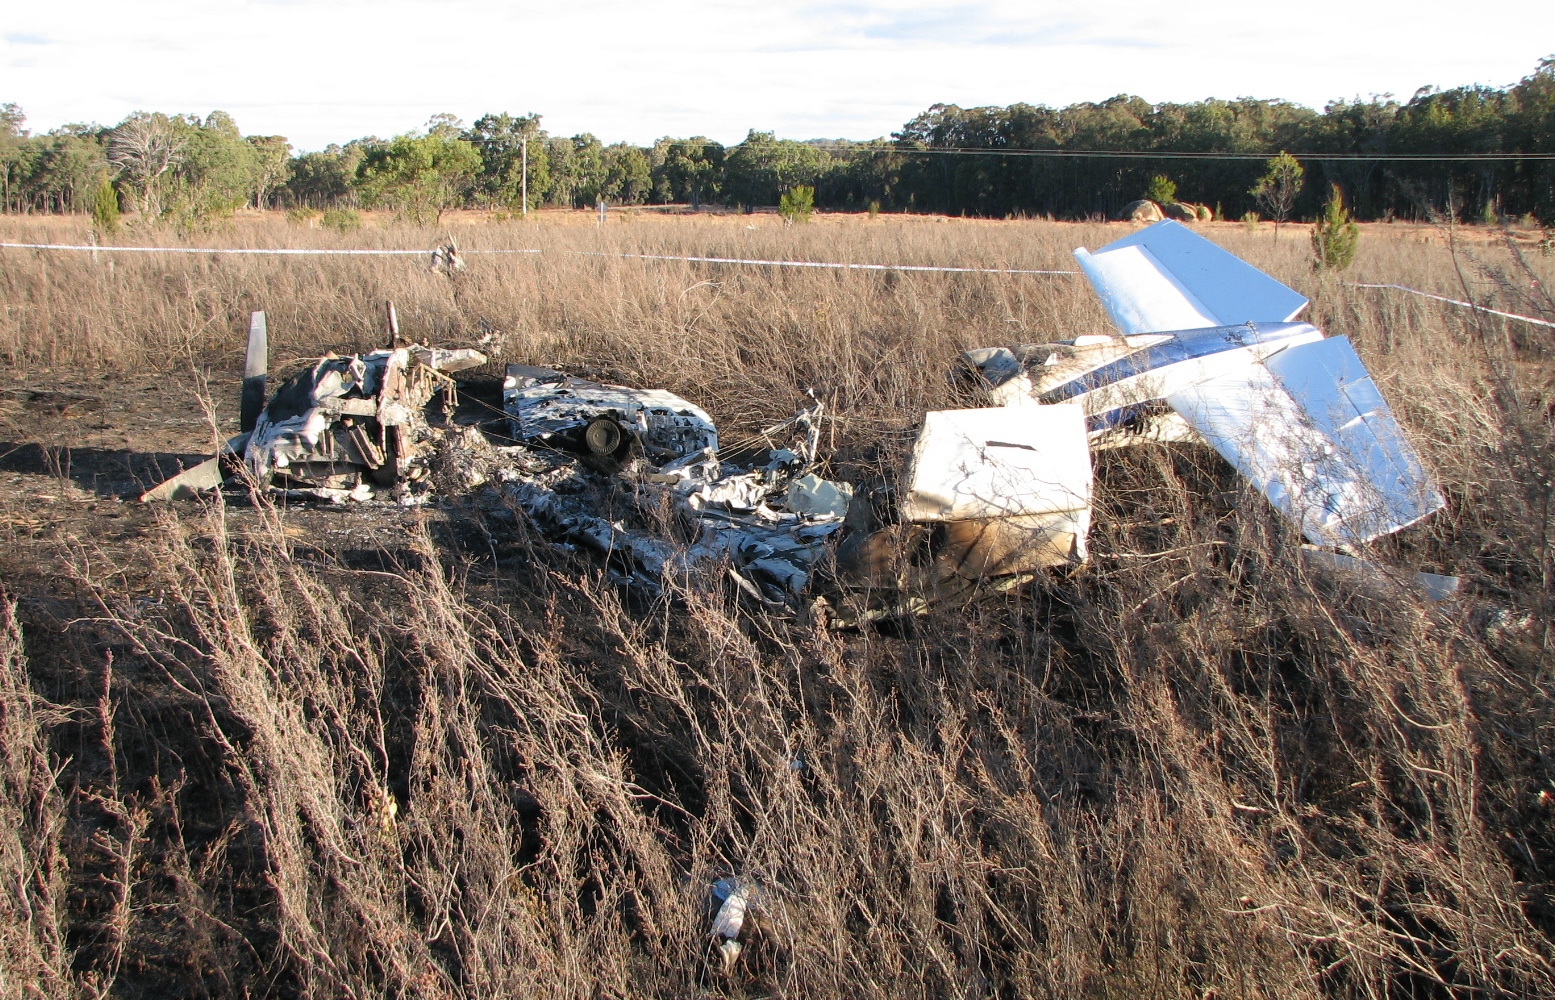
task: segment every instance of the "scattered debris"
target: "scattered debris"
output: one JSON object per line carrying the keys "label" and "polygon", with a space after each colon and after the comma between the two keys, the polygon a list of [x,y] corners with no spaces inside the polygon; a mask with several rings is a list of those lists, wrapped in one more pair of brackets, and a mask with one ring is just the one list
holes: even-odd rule
{"label": "scattered debris", "polygon": [[757,887],[749,882],[734,878],[721,878],[711,885],[711,903],[717,904],[709,934],[717,943],[725,975],[731,973],[744,948],[739,938],[746,925],[747,917],[758,899]]}
{"label": "scattered debris", "polygon": [[[822,479],[804,475],[817,459],[819,403],[764,433],[768,436],[788,432],[787,442],[761,451],[742,464],[719,458],[717,431],[706,412],[672,393],[587,382],[543,369],[510,365],[503,395],[514,438],[531,447],[502,473],[503,491],[547,537],[603,555],[618,579],[656,594],[667,576],[683,579],[698,570],[720,568],[745,593],[769,607],[795,606],[829,550],[828,541],[843,527],[847,504],[820,503]],[[842,484],[829,484],[840,497]]]}
{"label": "scattered debris", "polygon": [[718,437],[712,420],[701,408],[663,390],[646,390],[591,382],[524,366],[511,366],[504,388],[504,407],[511,416],[515,440],[586,451],[600,459],[621,462],[633,455],[644,455],[660,462],[679,460],[698,453],[718,450]]}
{"label": "scattered debris", "polygon": [[1385,586],[1412,586],[1432,602],[1443,602],[1453,597],[1459,592],[1460,582],[1458,577],[1421,572],[1399,573],[1375,563],[1346,554],[1308,545],[1301,548],[1301,560],[1310,567],[1348,575]]}
{"label": "scattered debris", "polygon": [[465,264],[459,254],[456,242],[451,239],[445,244],[439,245],[431,252],[430,269],[435,273],[445,277],[452,278],[465,269]]}
{"label": "scattered debris", "polygon": [[218,455],[181,472],[141,495],[141,502],[150,502],[187,499],[196,495],[219,487],[227,476],[222,464],[242,455],[250,436],[250,432],[244,432],[228,440]]}
{"label": "scattered debris", "polygon": [[[1351,344],[1296,319],[1307,299],[1175,222],[1162,221],[1077,258],[1119,333],[967,350],[964,367],[985,392],[989,407],[927,413],[894,499],[821,476],[819,401],[751,438],[767,447],[720,450],[719,432],[707,411],[672,392],[595,382],[548,368],[509,364],[502,395],[507,439],[446,421],[458,389],[451,373],[486,362],[481,352],[400,345],[392,302],[386,310],[394,347],[343,357],[331,354],[286,381],[262,407],[268,338],[262,312],[251,322],[243,401],[243,431],[220,455],[144,494],[146,500],[173,499],[216,487],[239,454],[255,482],[294,495],[344,502],[376,498],[383,489],[398,503],[425,503],[431,491],[489,490],[503,509],[561,547],[594,553],[620,583],[658,594],[667,581],[726,580],[764,608],[796,608],[816,593],[818,577],[855,595],[833,617],[843,623],[897,615],[1022,584],[1046,569],[1085,563],[1091,517],[1092,451],[1150,442],[1190,442],[1213,447],[1316,545],[1303,554],[1309,563],[1349,573],[1382,574],[1355,547],[1415,523],[1444,505]],[[1415,573],[1413,580],[1435,600],[1455,592],[1457,578]],[[434,264],[451,274],[460,264],[452,243],[434,253]]]}
{"label": "scattered debris", "polygon": [[850,483],[834,482],[823,479],[812,473],[800,477],[789,483],[786,500],[787,509],[799,514],[818,514],[846,518],[853,498],[853,487]]}

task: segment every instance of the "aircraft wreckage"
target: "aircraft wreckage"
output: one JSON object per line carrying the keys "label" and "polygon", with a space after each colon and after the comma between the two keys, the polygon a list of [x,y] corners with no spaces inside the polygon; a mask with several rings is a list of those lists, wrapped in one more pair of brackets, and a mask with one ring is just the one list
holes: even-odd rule
{"label": "aircraft wreckage", "polygon": [[[1029,581],[1041,570],[1086,561],[1094,451],[1148,440],[1197,442],[1213,448],[1302,531],[1319,566],[1367,570],[1353,547],[1417,523],[1444,504],[1350,342],[1296,319],[1309,300],[1174,221],[1163,221],[1076,258],[1119,333],[970,350],[961,359],[986,394],[986,408],[928,412],[906,464],[891,514],[883,519],[852,485],[818,477],[820,403],[761,433],[766,448],[720,451],[718,431],[707,412],[673,393],[592,382],[546,368],[508,365],[503,391],[506,435],[455,426],[430,412],[458,392],[452,372],[486,363],[475,350],[441,351],[415,345],[317,361],[264,401],[266,336],[262,312],[251,323],[240,433],[221,455],[149,491],[144,499],[169,499],[216,487],[239,462],[258,485],[336,500],[389,495],[408,503],[427,490],[434,464],[453,469],[451,489],[488,491],[552,543],[597,555],[618,582],[656,593],[667,578],[726,577],[752,600],[771,607],[792,606],[826,588],[868,593],[866,619],[894,615]],[[1417,582],[1434,597],[1453,592],[1457,580],[1419,573]]]}

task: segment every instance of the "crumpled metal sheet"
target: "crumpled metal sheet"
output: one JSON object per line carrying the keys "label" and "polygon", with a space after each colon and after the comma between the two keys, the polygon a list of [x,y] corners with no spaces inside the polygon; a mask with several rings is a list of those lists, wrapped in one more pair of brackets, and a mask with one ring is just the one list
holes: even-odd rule
{"label": "crumpled metal sheet", "polygon": [[[696,574],[719,569],[750,596],[770,606],[793,606],[810,585],[815,572],[829,557],[832,540],[845,524],[842,511],[788,508],[789,487],[814,460],[813,422],[819,417],[819,407],[801,413],[792,424],[791,446],[768,449],[746,468],[721,462],[715,449],[716,429],[701,410],[682,400],[672,408],[690,420],[691,436],[659,438],[658,448],[684,447],[688,450],[656,466],[644,458],[631,459],[617,467],[602,467],[572,433],[536,439],[552,448],[517,447],[497,450],[515,460],[498,473],[502,495],[528,517],[531,524],[550,540],[601,556],[618,581],[657,594],[669,581],[687,582]],[[581,406],[577,420],[616,419],[627,414],[629,401],[658,398],[657,391],[604,387],[593,403],[608,397],[609,405],[577,404],[566,376],[524,387],[511,372],[508,388],[520,394],[533,387],[544,391],[536,396]]]}
{"label": "crumpled metal sheet", "polygon": [[585,438],[594,422],[608,419],[621,428],[620,447],[631,445],[658,462],[669,461],[707,449],[718,450],[718,437],[712,419],[699,407],[668,391],[653,389],[639,389],[564,377],[540,380],[529,374],[510,371],[504,390],[504,408],[512,419],[515,440],[575,448],[588,445],[599,455],[611,454]]}

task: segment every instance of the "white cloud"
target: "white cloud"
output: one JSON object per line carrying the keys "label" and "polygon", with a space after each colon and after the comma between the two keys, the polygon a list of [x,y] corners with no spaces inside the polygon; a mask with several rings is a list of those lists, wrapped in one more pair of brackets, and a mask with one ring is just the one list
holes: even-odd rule
{"label": "white cloud", "polygon": [[554,135],[590,130],[608,141],[701,133],[732,143],[754,126],[794,138],[884,136],[933,102],[979,105],[1021,101],[1059,105],[1127,92],[1158,101],[1244,96],[1280,97],[1319,107],[1330,99],[1387,92],[1406,97],[1421,85],[1507,84],[1530,72],[1555,35],[1555,7],[1546,0],[1511,0],[1497,8],[1495,22],[1520,28],[1492,45],[1462,45],[1436,17],[1399,17],[1395,7],[1316,0],[1299,8],[1218,0],[1164,13],[1160,3],[944,2],[780,4],[767,0],[578,0],[566,5],[484,0],[240,0],[236,2],[78,0],[11,10],[0,38],[0,100],[21,103],[35,129],[84,120],[114,122],[133,109],[233,113],[246,132],[286,134],[301,148],[414,128],[441,110],[471,119],[486,111],[541,112]]}

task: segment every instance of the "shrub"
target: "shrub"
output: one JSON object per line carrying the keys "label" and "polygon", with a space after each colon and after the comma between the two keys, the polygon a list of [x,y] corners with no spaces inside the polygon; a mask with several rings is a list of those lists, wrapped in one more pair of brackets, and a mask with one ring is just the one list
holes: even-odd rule
{"label": "shrub", "polygon": [[797,185],[780,195],[779,213],[788,224],[808,222],[813,210],[814,202],[814,187],[805,185]]}
{"label": "shrub", "polygon": [[315,209],[299,206],[287,210],[286,217],[288,223],[296,225],[312,225],[313,221],[320,213]]}
{"label": "shrub", "polygon": [[1322,215],[1314,226],[1311,236],[1314,255],[1313,270],[1343,270],[1352,264],[1359,237],[1359,227],[1351,218],[1343,203],[1342,193],[1338,185],[1334,184]]}
{"label": "shrub", "polygon": [[362,228],[363,223],[360,213],[353,209],[333,209],[324,212],[320,220],[323,225],[342,234],[356,231]]}
{"label": "shrub", "polygon": [[881,210],[881,203],[877,200],[873,200],[868,203],[867,211],[868,215],[871,219],[877,218]]}
{"label": "shrub", "polygon": [[1176,202],[1177,198],[1177,184],[1165,175],[1158,174],[1151,177],[1147,183],[1143,197],[1164,206]]}
{"label": "shrub", "polygon": [[91,194],[90,212],[94,229],[103,235],[118,230],[120,213],[117,192],[107,175],[101,177]]}

